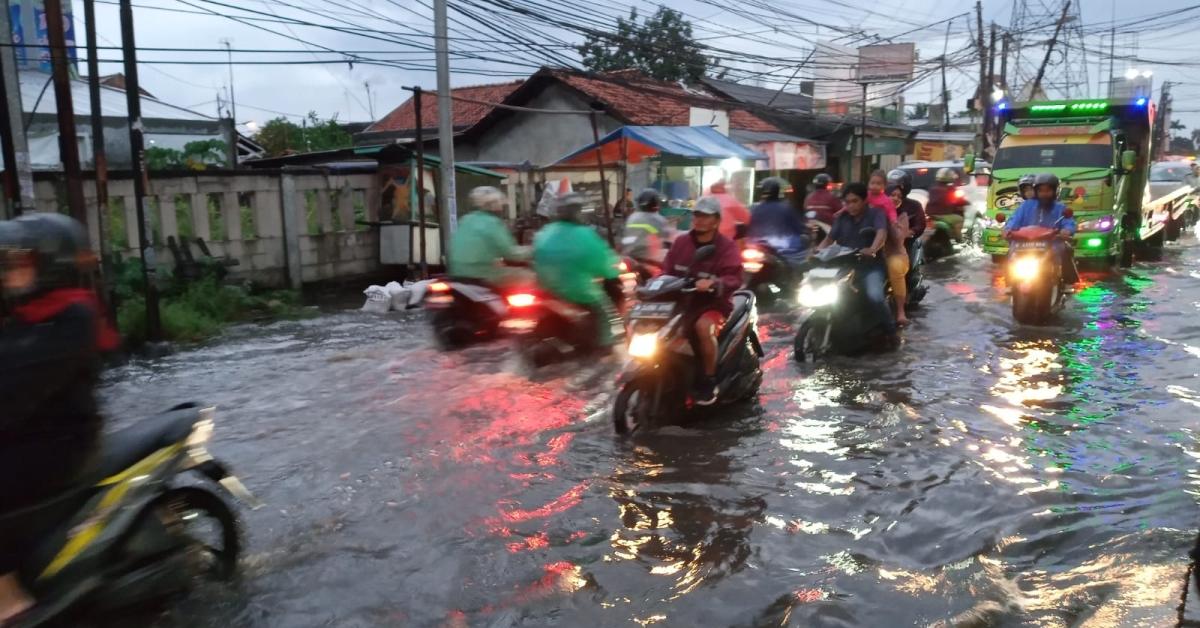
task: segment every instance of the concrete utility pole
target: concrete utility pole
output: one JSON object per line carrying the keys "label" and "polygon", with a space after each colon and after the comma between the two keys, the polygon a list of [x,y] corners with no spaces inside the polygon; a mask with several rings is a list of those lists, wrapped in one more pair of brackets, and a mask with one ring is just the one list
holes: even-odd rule
{"label": "concrete utility pole", "polygon": [[1071,0],[1067,0],[1064,4],[1061,16],[1057,23],[1053,36],[1048,44],[1046,53],[1034,79],[1030,93],[1030,100],[1034,99],[1041,88],[1041,82],[1043,78],[1052,53],[1062,29],[1066,21]]}
{"label": "concrete utility pole", "polygon": [[231,41],[227,38],[224,38],[219,41],[227,48],[227,61],[229,77],[230,115],[231,120],[229,158],[229,164],[231,168],[236,168],[238,154],[237,150],[238,142],[238,137],[235,94],[234,89],[234,75],[232,57]]}
{"label": "concrete utility pole", "polygon": [[447,0],[434,0],[434,18],[437,78],[439,135],[439,150],[441,161],[442,184],[441,188],[442,206],[443,212],[440,227],[443,256],[447,250],[447,243],[457,225],[456,190],[454,150],[454,136],[448,50]]}
{"label": "concrete utility pole", "polygon": [[941,131],[948,131],[951,119],[949,109],[949,96],[947,87],[946,70],[946,57],[948,49],[948,41],[952,24],[954,20],[950,20],[947,24],[946,36],[944,43],[943,53],[941,57],[941,99],[943,111],[943,119],[941,123]]}
{"label": "concrete utility pole", "polygon": [[990,39],[987,54],[986,81],[983,94],[984,104],[984,119],[983,156],[990,161],[993,153],[995,120],[994,113],[994,101],[993,94],[995,90],[994,67],[996,48],[997,27],[993,21],[991,25]]}
{"label": "concrete utility pole", "polygon": [[11,16],[7,1],[0,0],[0,89],[0,127],[6,132],[0,133],[0,148],[4,161],[5,189],[8,195],[7,209],[3,213],[11,212],[15,216],[34,209],[34,189],[30,159],[24,127],[24,120],[15,50],[13,46]]}
{"label": "concrete utility pole", "polygon": [[59,133],[59,145],[60,159],[63,165],[68,207],[70,215],[85,225],[89,224],[83,190],[70,77],[66,46],[63,14],[60,0],[45,0],[45,20],[50,51]]}
{"label": "concrete utility pole", "polygon": [[1153,159],[1160,159],[1170,150],[1170,117],[1173,101],[1170,91],[1172,85],[1171,81],[1165,81],[1161,87],[1157,118],[1156,141],[1152,151]]}
{"label": "concrete utility pole", "polygon": [[145,195],[148,184],[145,160],[144,139],[144,129],[140,109],[140,98],[133,16],[131,0],[120,0],[120,18],[126,89],[135,207],[138,225],[139,247],[146,308],[146,336],[149,341],[161,340],[161,329],[157,287],[154,279],[156,259],[145,215]]}
{"label": "concrete utility pole", "polygon": [[986,149],[987,141],[986,137],[988,125],[988,116],[987,103],[989,99],[987,87],[988,82],[987,73],[988,56],[984,38],[982,14],[982,0],[976,0],[976,34],[977,38],[976,45],[980,63],[978,88],[975,105],[980,108],[981,112],[979,143],[976,155],[982,155]]}
{"label": "concrete utility pole", "polygon": [[95,178],[98,228],[102,267],[105,276],[109,276],[110,246],[105,227],[108,208],[108,175],[101,103],[101,94],[97,52],[97,41],[94,0],[84,0],[88,76],[90,108],[90,120]]}

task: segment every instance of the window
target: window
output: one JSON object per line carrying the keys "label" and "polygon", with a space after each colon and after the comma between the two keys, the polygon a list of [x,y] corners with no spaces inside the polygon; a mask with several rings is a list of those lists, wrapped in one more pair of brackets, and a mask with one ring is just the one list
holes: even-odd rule
{"label": "window", "polygon": [[1109,168],[1113,162],[1113,155],[1111,146],[1104,144],[1053,144],[1049,145],[1015,146],[1002,147],[998,150],[994,165],[994,169],[1018,168],[1025,169],[1059,167],[1082,168]]}
{"label": "window", "polygon": [[1184,182],[1192,175],[1192,171],[1189,165],[1180,163],[1178,164],[1173,163],[1169,164],[1156,164],[1151,167],[1150,176],[1150,181],[1165,182]]}

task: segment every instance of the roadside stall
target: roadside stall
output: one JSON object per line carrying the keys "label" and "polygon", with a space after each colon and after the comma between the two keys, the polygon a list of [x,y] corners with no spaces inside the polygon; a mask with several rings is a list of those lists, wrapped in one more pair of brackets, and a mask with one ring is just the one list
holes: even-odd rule
{"label": "roadside stall", "polygon": [[675,219],[679,228],[687,228],[691,205],[699,197],[709,193],[713,186],[723,183],[727,191],[747,207],[753,202],[755,164],[767,156],[739,144],[710,127],[652,126],[623,126],[600,139],[565,156],[547,169],[593,167],[618,178],[618,188],[639,187],[640,182],[630,180],[630,166],[643,165],[649,179],[646,183],[662,192],[666,201],[662,214]]}

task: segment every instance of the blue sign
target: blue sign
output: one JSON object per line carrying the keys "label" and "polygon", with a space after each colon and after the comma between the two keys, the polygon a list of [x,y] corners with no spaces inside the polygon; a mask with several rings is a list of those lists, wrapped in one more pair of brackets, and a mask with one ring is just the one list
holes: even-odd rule
{"label": "blue sign", "polygon": [[25,44],[24,31],[21,18],[21,6],[17,4],[10,5],[10,19],[12,27],[12,33],[14,48],[18,66],[24,66],[27,61],[27,52],[23,44]]}

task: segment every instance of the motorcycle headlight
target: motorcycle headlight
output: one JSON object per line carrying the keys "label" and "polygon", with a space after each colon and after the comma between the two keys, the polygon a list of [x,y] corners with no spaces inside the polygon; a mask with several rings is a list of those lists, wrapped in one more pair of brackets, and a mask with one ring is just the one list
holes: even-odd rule
{"label": "motorcycle headlight", "polygon": [[1096,219],[1081,222],[1078,226],[1078,231],[1089,231],[1106,232],[1111,231],[1115,224],[1114,216],[1107,215]]}
{"label": "motorcycle headlight", "polygon": [[637,333],[632,336],[629,345],[628,352],[631,357],[642,359],[648,359],[653,357],[657,351],[658,340],[657,333]]}
{"label": "motorcycle headlight", "polygon": [[1023,256],[1015,259],[1012,264],[1010,272],[1013,278],[1022,281],[1028,281],[1036,278],[1039,273],[1041,264],[1040,258],[1033,256]]}
{"label": "motorcycle headlight", "polygon": [[806,283],[801,285],[798,297],[798,301],[802,306],[812,308],[822,307],[834,304],[838,300],[839,292],[837,284],[832,282],[817,286]]}

